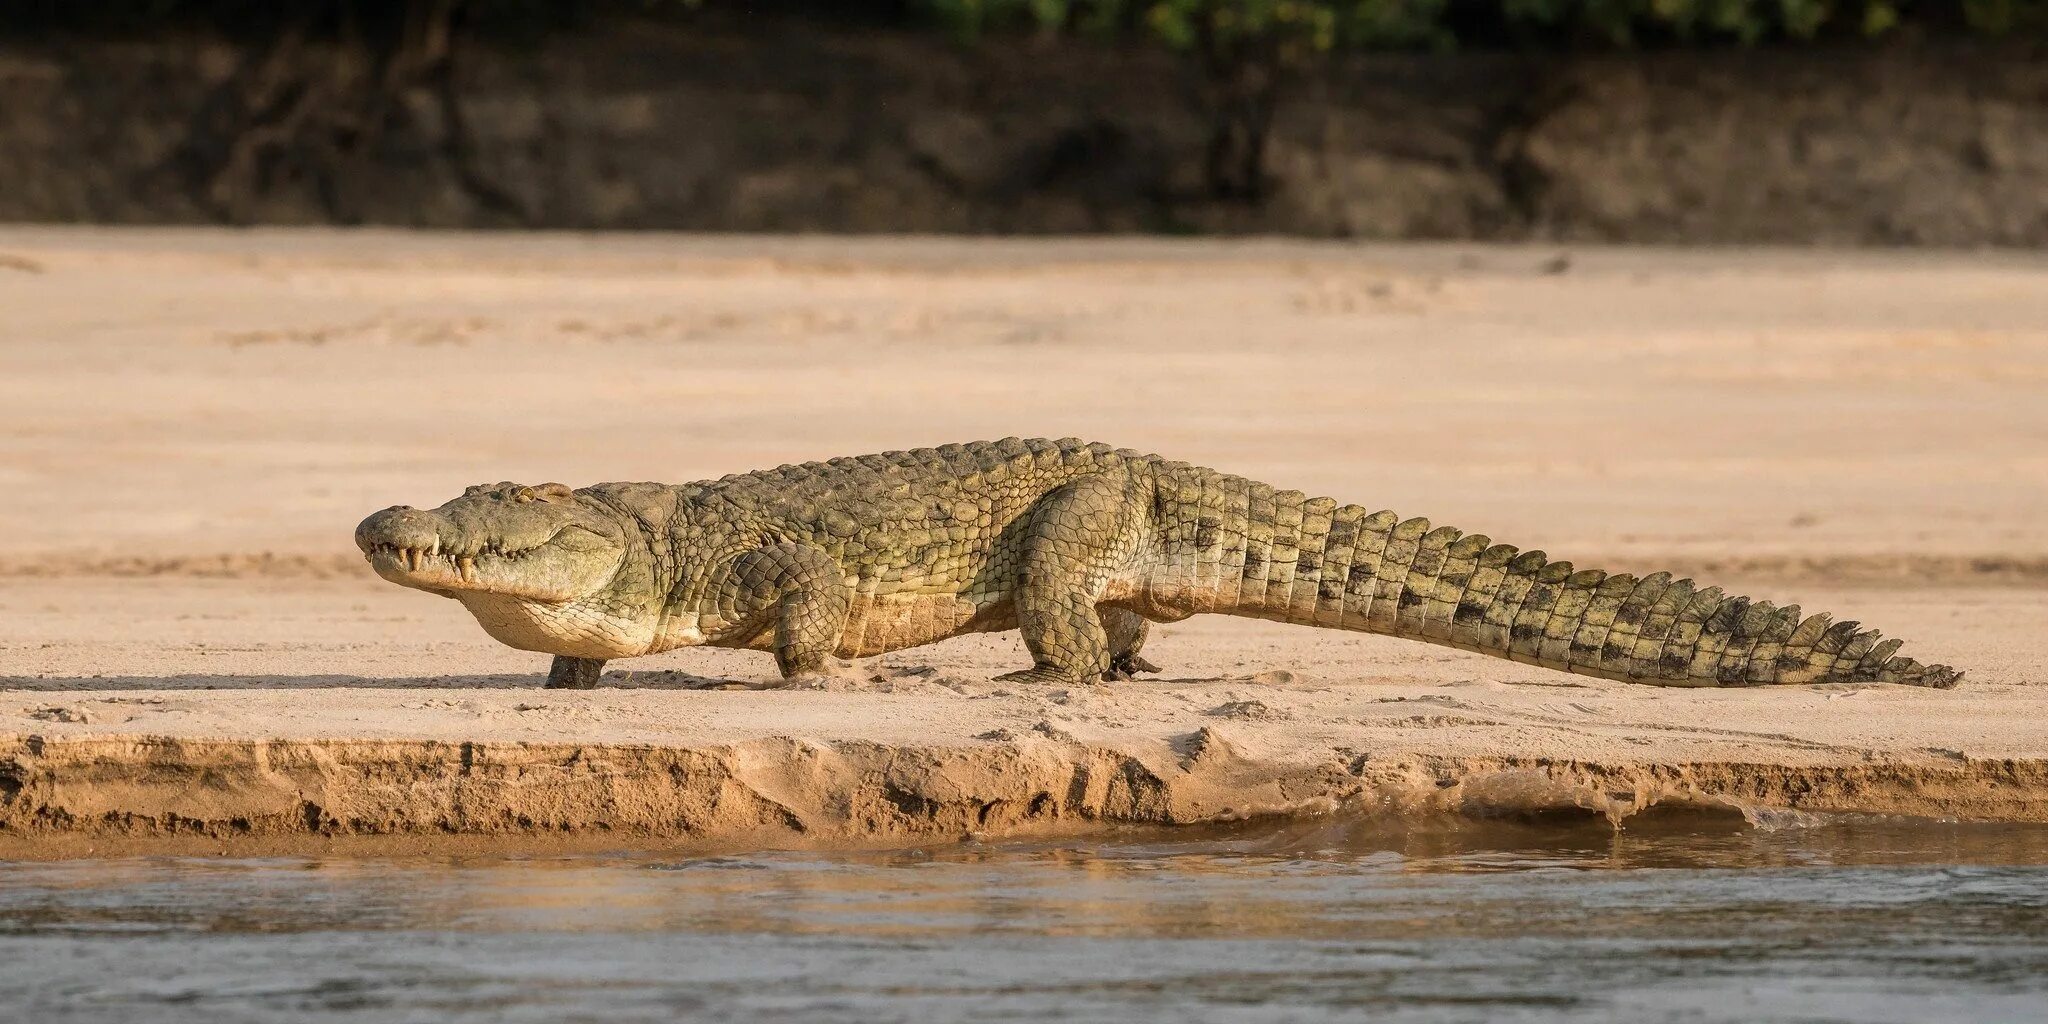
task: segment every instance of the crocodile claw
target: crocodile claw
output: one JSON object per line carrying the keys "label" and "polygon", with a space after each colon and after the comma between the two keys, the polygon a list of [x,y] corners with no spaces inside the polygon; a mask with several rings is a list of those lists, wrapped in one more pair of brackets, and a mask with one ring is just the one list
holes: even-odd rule
{"label": "crocodile claw", "polygon": [[1135,679],[1137,673],[1158,673],[1162,669],[1136,654],[1124,654],[1113,659],[1109,669],[1102,674],[1103,681],[1130,681]]}

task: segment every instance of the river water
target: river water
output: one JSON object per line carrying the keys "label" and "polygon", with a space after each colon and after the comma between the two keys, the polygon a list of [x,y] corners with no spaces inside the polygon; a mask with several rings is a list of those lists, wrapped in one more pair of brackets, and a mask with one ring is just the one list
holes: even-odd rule
{"label": "river water", "polygon": [[2048,829],[1867,820],[1788,820],[1757,827],[1716,819],[1672,819],[1615,832],[1603,825],[1337,821],[1200,833],[1140,833],[1039,845],[958,845],[889,853],[690,857],[654,854],[472,859],[150,858],[0,864],[0,1019],[41,1022],[607,1022],[698,1020],[843,1021],[1691,1021],[2048,1021]]}

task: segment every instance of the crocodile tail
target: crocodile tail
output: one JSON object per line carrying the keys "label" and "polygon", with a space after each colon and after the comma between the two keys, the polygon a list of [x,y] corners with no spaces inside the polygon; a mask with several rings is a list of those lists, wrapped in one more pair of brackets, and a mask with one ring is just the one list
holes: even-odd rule
{"label": "crocodile tail", "polygon": [[1676,686],[1732,686],[1835,682],[1884,682],[1943,688],[1958,684],[1962,671],[1895,655],[1901,642],[1823,614],[1803,617],[1797,605],[1778,607],[1658,572],[1641,577],[1590,570],[1429,522],[1245,483],[1241,499],[1226,480],[1210,481],[1224,496],[1207,496],[1182,521],[1186,567],[1168,578],[1202,591],[1201,610],[1416,639],[1564,671],[1625,681]]}

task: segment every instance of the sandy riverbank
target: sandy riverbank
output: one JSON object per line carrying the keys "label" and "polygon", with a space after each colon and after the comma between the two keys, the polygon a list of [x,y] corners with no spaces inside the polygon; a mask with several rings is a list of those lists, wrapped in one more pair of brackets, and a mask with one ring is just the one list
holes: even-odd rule
{"label": "sandy riverbank", "polygon": [[[1268,244],[946,242],[9,230],[0,231],[0,481],[0,824],[16,852],[194,835],[249,842],[360,834],[722,843],[890,843],[1350,808],[1510,813],[1569,807],[1622,819],[1656,803],[2048,821],[2048,402],[2048,261],[2012,256],[1577,251]],[[683,651],[616,665],[605,690],[565,694],[532,690],[545,659],[496,646],[453,604],[378,583],[354,562],[348,531],[363,513],[394,502],[432,504],[478,480],[692,479],[786,461],[1007,434],[1096,437],[1455,525],[1608,569],[1680,568],[1750,594],[1860,619],[1909,641],[1905,653],[1970,669],[1957,691],[1830,687],[1696,692],[1607,684],[1383,638],[1208,619],[1166,628],[1146,653],[1167,668],[1160,680],[1046,693],[990,683],[1022,658],[1015,636],[969,638],[859,664],[829,691],[775,691],[760,655]]]}

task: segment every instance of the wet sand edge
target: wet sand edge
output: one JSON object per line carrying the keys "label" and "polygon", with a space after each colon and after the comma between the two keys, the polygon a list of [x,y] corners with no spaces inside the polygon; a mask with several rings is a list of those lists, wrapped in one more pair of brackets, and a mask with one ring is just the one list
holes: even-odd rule
{"label": "wet sand edge", "polygon": [[591,850],[654,846],[696,850],[883,848],[943,842],[1091,835],[1128,827],[1185,826],[1339,813],[1610,822],[1619,827],[1650,808],[1699,810],[1760,821],[1780,812],[1880,814],[1985,822],[2048,822],[2048,759],[1876,757],[1857,763],[1780,763],[1732,760],[1669,762],[1531,757],[1333,754],[1325,759],[1285,760],[1246,755],[1218,730],[1204,728],[1164,750],[1094,744],[1034,735],[966,745],[909,745],[780,737],[709,746],[384,740],[220,740],[162,737],[88,738],[0,737],[0,855],[39,858],[135,853],[277,853],[315,849],[413,854]]}

